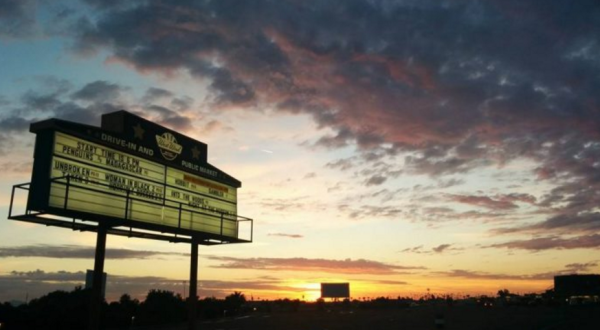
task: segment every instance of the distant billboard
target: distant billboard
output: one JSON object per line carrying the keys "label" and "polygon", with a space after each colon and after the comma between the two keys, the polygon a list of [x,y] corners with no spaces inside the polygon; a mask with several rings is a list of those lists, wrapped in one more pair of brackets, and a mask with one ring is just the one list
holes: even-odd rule
{"label": "distant billboard", "polygon": [[349,283],[321,283],[321,298],[349,298],[350,294]]}
{"label": "distant billboard", "polygon": [[112,221],[113,225],[122,225],[157,231],[193,235],[197,233],[216,235],[222,237],[238,238],[237,189],[242,186],[239,181],[207,163],[207,148],[205,144],[124,111],[103,115],[101,128],[54,119],[32,124],[31,131],[37,134],[32,182],[28,208],[39,212],[99,221]]}

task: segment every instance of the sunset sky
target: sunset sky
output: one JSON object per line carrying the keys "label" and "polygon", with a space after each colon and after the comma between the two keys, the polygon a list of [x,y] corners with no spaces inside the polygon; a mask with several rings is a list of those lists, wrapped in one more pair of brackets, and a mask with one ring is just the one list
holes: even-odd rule
{"label": "sunset sky", "polygon": [[[419,296],[426,294],[493,294],[504,288],[514,292],[540,292],[552,287],[554,274],[600,273],[600,24],[600,5],[597,0],[363,0],[317,1],[283,0],[125,1],[81,0],[64,1],[2,0],[0,8],[0,301],[32,299],[55,289],[69,290],[83,283],[86,269],[93,269],[94,234],[6,220],[12,185],[30,181],[34,138],[28,125],[52,117],[99,126],[101,114],[124,109],[208,144],[208,161],[243,182],[238,192],[238,214],[254,219],[254,243],[199,248],[199,295],[222,297],[236,290],[253,299],[300,298],[316,300],[321,282],[350,282],[352,297]],[[117,299],[123,292],[142,299],[150,288],[166,289],[187,295],[190,245],[108,236],[105,270],[108,274],[107,299]],[[25,195],[15,201],[22,208]]]}

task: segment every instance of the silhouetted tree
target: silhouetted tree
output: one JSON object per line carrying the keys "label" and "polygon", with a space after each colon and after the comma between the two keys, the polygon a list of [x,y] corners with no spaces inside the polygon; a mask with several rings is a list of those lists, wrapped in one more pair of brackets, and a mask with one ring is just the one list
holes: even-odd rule
{"label": "silhouetted tree", "polygon": [[325,300],[322,298],[318,298],[316,302],[316,306],[318,311],[324,311],[325,309]]}
{"label": "silhouetted tree", "polygon": [[502,299],[506,299],[510,294],[510,293],[508,289],[502,289],[497,292],[497,296]]}
{"label": "silhouetted tree", "polygon": [[133,299],[127,294],[123,294],[120,298],[118,302],[113,302],[109,304],[108,309],[106,315],[106,322],[107,326],[115,328],[128,328],[134,323],[134,319],[137,314],[140,303],[137,299]]}
{"label": "silhouetted tree", "polygon": [[224,312],[224,301],[218,299],[214,297],[207,297],[200,301],[198,305],[200,310],[199,315],[203,315],[206,319],[211,319],[223,316]]}
{"label": "silhouetted tree", "polygon": [[78,329],[85,328],[87,323],[90,294],[89,290],[84,290],[80,287],[76,287],[73,291],[69,292],[65,291],[54,291],[37,299],[33,299],[29,304],[13,307],[6,304],[2,305],[0,312],[2,318],[3,328],[8,330],[13,329]]}
{"label": "silhouetted tree", "polygon": [[150,290],[145,301],[139,305],[139,312],[134,322],[139,325],[154,325],[180,322],[185,320],[187,314],[185,304],[180,295],[174,293],[170,291],[162,290]]}
{"label": "silhouetted tree", "polygon": [[227,296],[226,295],[225,302],[225,308],[227,312],[228,315],[233,315],[238,314],[241,310],[246,301],[246,297],[245,296],[242,292],[234,291],[234,293]]}

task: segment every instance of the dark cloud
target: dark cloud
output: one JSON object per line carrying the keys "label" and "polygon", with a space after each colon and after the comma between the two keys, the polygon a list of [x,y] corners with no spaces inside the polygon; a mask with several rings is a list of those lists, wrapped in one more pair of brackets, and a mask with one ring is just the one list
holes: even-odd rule
{"label": "dark cloud", "polygon": [[180,113],[180,111],[174,111],[168,108],[158,105],[149,105],[145,107],[145,113],[138,113],[143,116],[148,117],[153,121],[157,123],[171,128],[176,130],[187,131],[192,129],[191,119]]}
{"label": "dark cloud", "polygon": [[5,132],[22,132],[28,129],[30,124],[30,121],[26,119],[17,117],[11,117],[4,119],[0,119],[0,130],[4,131]]}
{"label": "dark cloud", "polygon": [[548,280],[553,279],[554,273],[547,273],[527,275],[513,275],[498,273],[493,273],[474,271],[456,269],[450,271],[438,272],[438,274],[449,277],[456,277],[470,279],[497,280]]}
{"label": "dark cloud", "polygon": [[248,258],[216,257],[208,257],[211,260],[223,262],[214,268],[249,269],[276,271],[304,271],[334,273],[345,274],[396,274],[401,271],[421,269],[426,269],[422,267],[400,266],[383,263],[376,261],[361,259],[348,259],[342,260],[320,259],[294,258]]}
{"label": "dark cloud", "polygon": [[535,251],[559,249],[596,249],[600,248],[600,235],[596,234],[586,235],[568,238],[563,238],[555,236],[534,238],[526,240],[516,240],[503,243],[494,244],[487,247],[528,250]]}
{"label": "dark cloud", "polygon": [[33,81],[37,87],[26,92],[21,97],[21,102],[23,106],[23,109],[18,109],[28,114],[42,113],[49,111],[63,103],[61,100],[64,96],[72,90],[73,86],[69,81],[53,77],[46,77],[39,77]]}
{"label": "dark cloud", "polygon": [[[166,1],[137,2],[124,6],[111,1],[100,5],[96,0],[88,3],[103,10],[92,18],[81,17],[73,36],[76,46],[83,51],[105,50],[113,59],[125,62],[143,72],[154,71],[172,73],[186,71],[198,79],[207,80],[215,103],[254,108],[258,104],[274,105],[274,110],[310,114],[320,127],[331,128],[333,134],[318,138],[316,144],[334,148],[354,145],[369,155],[379,148],[407,153],[402,166],[407,172],[435,176],[469,172],[477,168],[504,164],[518,158],[526,158],[539,163],[538,178],[547,180],[572,178],[558,183],[577,190],[574,194],[549,196],[545,202],[554,206],[566,201],[574,208],[585,209],[597,204],[599,197],[588,192],[597,190],[600,179],[594,160],[599,158],[599,106],[600,66],[595,53],[600,32],[592,28],[600,9],[593,0],[583,0],[569,7],[559,0],[540,2],[505,1],[401,2],[352,0],[333,3],[286,1],[266,1],[230,2],[225,1],[181,2],[175,6]],[[511,200],[500,203],[480,201],[485,207],[512,209]],[[592,188],[584,188],[583,182],[591,182]]]}
{"label": "dark cloud", "polygon": [[369,282],[374,283],[386,285],[399,285],[403,286],[404,285],[408,285],[409,283],[404,281],[388,280],[378,280],[372,281],[374,280],[369,280]]}
{"label": "dark cloud", "polygon": [[[174,6],[167,1],[135,2],[125,6],[112,2],[89,1],[94,7],[104,9],[93,18],[82,17],[74,31],[75,43],[80,50],[91,51],[102,48],[110,52],[112,57],[130,64],[142,71],[186,71],[202,79],[209,79],[217,102],[244,104],[258,100],[269,102],[286,111],[309,113],[321,125],[333,128],[338,133],[322,140],[322,144],[334,147],[354,142],[365,148],[389,142],[397,148],[419,150],[437,145],[445,150],[440,161],[415,158],[436,173],[468,170],[498,152],[505,158],[527,155],[549,139],[554,140],[576,126],[587,134],[598,128],[598,122],[585,120],[595,115],[598,64],[593,54],[599,31],[587,28],[599,11],[593,0],[585,0],[566,8],[561,1],[537,2],[524,5],[515,0],[503,2],[451,2],[425,1],[421,3],[376,1],[368,2],[354,0],[331,4],[291,1],[258,1],[229,3],[184,1]],[[578,19],[564,19],[566,13],[571,16]]]}
{"label": "dark cloud", "polygon": [[302,238],[305,236],[297,234],[278,233],[269,233],[268,236],[272,236],[288,238]]}
{"label": "dark cloud", "polygon": [[255,93],[251,86],[232,76],[231,72],[222,68],[212,68],[210,69],[202,70],[201,72],[197,70],[192,73],[198,75],[211,77],[213,80],[209,87],[214,93],[216,97],[216,102],[220,104],[230,104],[232,103],[238,105],[247,104],[255,99]]}
{"label": "dark cloud", "polygon": [[79,272],[70,272],[64,271],[52,272],[48,272],[48,273],[38,269],[34,271],[12,271],[10,274],[11,276],[19,278],[24,278],[32,280],[45,281],[52,281],[65,282],[80,281],[85,278],[85,273],[81,271]]}
{"label": "dark cloud", "polygon": [[423,246],[421,245],[418,246],[409,248],[406,248],[400,251],[401,252],[421,253],[423,253]]}
{"label": "dark cloud", "polygon": [[193,98],[186,96],[182,96],[180,97],[176,97],[171,100],[170,105],[174,110],[179,111],[183,111],[188,110],[193,106],[194,100]]}
{"label": "dark cloud", "polygon": [[122,91],[125,89],[117,84],[110,83],[105,81],[94,81],[96,82],[89,83],[71,95],[71,98],[78,100],[91,102],[95,102],[109,100],[114,100],[118,99]]}
{"label": "dark cloud", "polygon": [[[86,273],[82,271],[76,272],[63,271],[47,272],[38,269],[34,271],[12,271],[5,275],[0,275],[0,302],[13,300],[24,301],[26,296],[30,299],[37,298],[52,291],[60,290],[69,291],[78,286],[84,286]],[[149,290],[154,289],[167,290],[187,295],[189,292],[184,292],[184,288],[189,288],[189,283],[185,280],[151,276],[125,276],[114,274],[107,274],[106,299],[110,301],[118,300],[122,294],[127,293],[133,297],[142,300],[146,297]],[[198,285],[199,293],[203,296],[214,296],[222,298],[236,290],[247,293],[251,292],[258,293],[266,291],[276,291],[301,292],[305,289],[289,287],[283,282],[275,278],[258,278],[260,279],[224,281],[220,280],[199,280]]]}
{"label": "dark cloud", "polygon": [[581,214],[562,214],[551,217],[543,221],[529,225],[517,227],[512,227],[496,229],[492,232],[501,234],[514,233],[518,233],[522,232],[527,233],[537,233],[544,234],[549,233],[562,234],[585,233],[590,234],[598,232],[600,228],[600,213],[594,212],[595,213]]}
{"label": "dark cloud", "polygon": [[518,207],[517,205],[509,201],[496,200],[486,196],[477,196],[455,195],[449,195],[448,197],[451,201],[478,206],[494,210],[501,210],[514,209]]}
{"label": "dark cloud", "polygon": [[0,3],[0,38],[10,38],[8,39],[29,37],[35,34],[36,26],[36,1],[32,0],[5,0]]}
{"label": "dark cloud", "polygon": [[404,211],[401,207],[394,205],[373,205],[365,204],[356,206],[352,205],[342,204],[337,207],[341,212],[347,213],[350,218],[360,220],[360,219],[381,218],[387,218],[396,219],[403,215]]}
{"label": "dark cloud", "polygon": [[366,187],[367,186],[377,186],[383,184],[387,179],[386,177],[379,175],[375,175],[371,177],[365,182]]}
{"label": "dark cloud", "polygon": [[448,199],[455,202],[467,204],[481,207],[493,210],[509,210],[518,208],[517,202],[522,202],[530,204],[534,204],[537,200],[534,196],[527,194],[518,194],[514,193],[512,194],[500,194],[492,197],[488,196],[462,195],[447,195]]}
{"label": "dark cloud", "polygon": [[170,98],[174,96],[173,93],[167,90],[160,88],[150,87],[146,92],[143,98],[143,100],[150,103],[159,100],[167,98]]}
{"label": "dark cloud", "polygon": [[185,96],[179,96],[174,93],[164,89],[150,88],[139,100],[135,100],[131,103],[127,103],[122,96],[130,91],[130,87],[100,80],[88,83],[79,88],[75,89],[71,82],[53,77],[42,77],[35,79],[38,86],[23,93],[19,98],[18,102],[11,102],[0,118],[0,126],[2,132],[23,133],[28,131],[30,123],[50,118],[56,118],[93,125],[99,125],[101,114],[122,110],[127,110],[157,123],[183,132],[193,130],[192,120],[193,116],[189,113],[194,102],[192,98]]}
{"label": "dark cloud", "polygon": [[[556,187],[543,196],[455,194],[449,200],[492,210],[488,218],[499,218],[501,213],[514,214],[522,203],[533,205],[550,215],[546,222],[521,228],[508,229],[503,233],[542,230],[549,225],[553,232],[572,227],[582,233],[597,228],[588,215],[600,204],[600,95],[600,61],[598,57],[600,30],[594,28],[600,9],[596,0],[583,0],[570,3],[559,0],[537,1],[375,1],[350,0],[341,2],[271,1],[180,1],[176,5],[164,0],[129,2],[87,0],[95,15],[80,14],[75,24],[63,32],[83,54],[99,51],[142,72],[185,73],[206,82],[210,92],[209,99],[216,105],[247,109],[269,108],[278,111],[311,116],[324,133],[309,142],[330,148],[355,147],[363,154],[358,158],[329,163],[328,167],[341,170],[356,169],[359,182],[385,188],[397,175],[420,174],[439,178],[494,166],[501,169],[513,160],[523,159],[536,164],[535,179]],[[33,93],[22,101],[30,107],[90,123],[102,113],[118,107],[117,102],[65,102],[63,94]],[[186,102],[159,103],[155,100],[146,103],[143,112],[156,116],[158,122],[178,128],[189,129]],[[398,216],[402,211],[397,207],[367,205],[359,209],[346,208],[354,218],[366,216]],[[3,5],[17,18],[30,17],[31,9],[11,0]],[[413,217],[439,221],[442,216],[415,213]],[[483,212],[471,211],[463,215],[470,219],[486,217]],[[16,114],[2,120],[26,120],[33,119]],[[570,224],[552,224],[561,216]],[[370,170],[360,170],[365,164],[374,165]]]}
{"label": "dark cloud", "polygon": [[328,148],[339,148],[347,146],[351,141],[356,139],[356,136],[348,129],[343,127],[334,135],[329,135],[321,137],[315,144],[321,146]]}
{"label": "dark cloud", "polygon": [[442,244],[438,246],[433,248],[432,250],[437,253],[441,253],[451,247],[451,244]]}
{"label": "dark cloud", "polygon": [[525,281],[530,280],[550,280],[554,278],[554,276],[572,274],[582,272],[586,272],[595,267],[597,267],[597,262],[589,262],[581,264],[577,263],[564,265],[564,269],[558,269],[550,272],[529,274],[517,275],[498,273],[493,273],[456,269],[450,271],[438,272],[436,273],[439,274],[450,277],[456,277],[468,279],[497,280],[495,281],[508,280],[521,280]]}
{"label": "dark cloud", "polygon": [[437,189],[438,188],[442,189],[451,187],[461,185],[465,183],[465,181],[461,179],[452,178],[450,179],[445,181],[443,180],[439,180]]}
{"label": "dark cloud", "polygon": [[429,206],[425,204],[436,200],[436,195],[431,195],[427,194],[413,199],[412,203],[404,207],[404,216],[414,221],[425,222],[431,226],[451,222],[464,222],[493,223],[514,219],[512,215],[504,210],[478,211],[480,210],[458,211],[452,207],[444,206]]}
{"label": "dark cloud", "polygon": [[477,167],[489,165],[490,161],[485,159],[473,160],[449,156],[445,156],[440,158],[423,156],[416,157],[412,156],[407,156],[405,159],[405,165],[408,170],[416,174],[425,174],[435,176],[439,176],[449,174],[466,173]]}
{"label": "dark cloud", "polygon": [[[58,258],[65,259],[90,259],[94,257],[95,247],[90,247],[75,245],[42,245],[17,246],[13,247],[0,247],[0,258],[17,257],[27,257]],[[183,257],[189,254],[182,253],[154,251],[107,248],[106,251],[106,258],[111,259],[146,259],[163,257],[172,256]]]}
{"label": "dark cloud", "polygon": [[34,271],[12,271],[4,275],[0,275],[0,302],[15,300],[24,302],[27,298],[32,299],[37,298],[49,292],[59,290],[67,291],[72,290],[77,286],[83,286],[85,281],[85,272],[70,272],[66,271],[46,272],[39,270]]}
{"label": "dark cloud", "polygon": [[595,262],[590,262],[586,263],[575,263],[564,265],[567,270],[567,272],[576,273],[586,272],[590,272],[592,268],[597,267],[599,263]]}
{"label": "dark cloud", "polygon": [[41,77],[36,80],[39,87],[29,90],[20,97],[20,104],[15,104],[12,109],[6,112],[3,121],[21,123],[18,127],[24,129],[29,127],[24,124],[54,117],[89,124],[99,125],[101,114],[123,109],[117,100],[120,92],[127,88],[101,81],[92,82],[72,93],[73,87],[69,81],[52,77]]}
{"label": "dark cloud", "polygon": [[406,248],[400,251],[400,252],[404,253],[427,254],[440,254],[449,251],[457,251],[464,250],[461,248],[453,247],[453,245],[451,244],[441,244],[437,246],[430,249],[426,249],[421,245],[413,247]]}
{"label": "dark cloud", "polygon": [[351,158],[340,159],[326,164],[325,167],[342,170],[342,171],[350,169],[354,166],[355,159],[351,157]]}

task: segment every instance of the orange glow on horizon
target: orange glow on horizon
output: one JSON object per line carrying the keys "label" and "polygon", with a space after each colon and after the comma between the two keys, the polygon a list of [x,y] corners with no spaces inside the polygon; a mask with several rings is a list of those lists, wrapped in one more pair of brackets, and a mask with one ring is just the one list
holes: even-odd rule
{"label": "orange glow on horizon", "polygon": [[[414,299],[424,298],[431,295],[436,296],[449,296],[457,299],[469,296],[495,296],[499,290],[506,289],[513,293],[519,294],[532,293],[541,293],[553,287],[551,280],[510,280],[500,281],[489,279],[473,279],[469,280],[461,279],[436,278],[425,281],[415,280],[413,284],[402,287],[377,282],[344,280],[325,280],[321,282],[350,282],[350,299],[355,300],[374,299],[380,297],[395,299],[399,297],[406,297]],[[281,281],[281,290],[252,290],[252,294],[242,288],[236,290],[245,293],[247,298],[253,297],[259,300],[296,299],[308,302],[314,302],[320,298],[320,282],[308,282],[297,279]]]}

